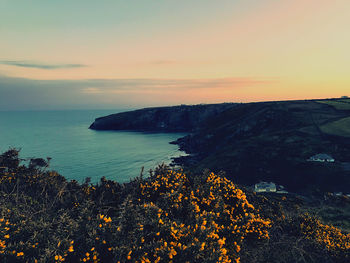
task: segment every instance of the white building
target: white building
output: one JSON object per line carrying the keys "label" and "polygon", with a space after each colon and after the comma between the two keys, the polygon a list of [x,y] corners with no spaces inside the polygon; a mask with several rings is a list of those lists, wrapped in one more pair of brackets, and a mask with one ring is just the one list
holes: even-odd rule
{"label": "white building", "polygon": [[335,162],[335,159],[331,156],[327,154],[323,154],[324,153],[320,154],[317,154],[309,158],[308,161],[321,162]]}
{"label": "white building", "polygon": [[276,192],[277,190],[276,184],[271,182],[270,183],[266,182],[262,182],[255,184],[254,189],[255,192]]}

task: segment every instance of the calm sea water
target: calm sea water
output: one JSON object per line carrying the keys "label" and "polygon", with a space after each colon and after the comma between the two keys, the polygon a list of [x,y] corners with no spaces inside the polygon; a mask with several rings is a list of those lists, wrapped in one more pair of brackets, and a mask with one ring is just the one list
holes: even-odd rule
{"label": "calm sea water", "polygon": [[89,125],[98,117],[122,111],[114,110],[79,110],[75,111],[46,111],[0,112],[0,153],[11,147],[21,148],[21,157],[25,158],[32,157],[38,157],[42,158],[51,157],[50,167],[69,179],[74,179],[81,181],[88,176],[96,183],[102,176],[120,182],[125,182],[139,175],[143,165],[146,171],[163,162],[169,163],[172,157],[183,155],[176,145],[168,144],[185,134],[173,133],[150,133],[115,131],[96,131],[88,129]]}

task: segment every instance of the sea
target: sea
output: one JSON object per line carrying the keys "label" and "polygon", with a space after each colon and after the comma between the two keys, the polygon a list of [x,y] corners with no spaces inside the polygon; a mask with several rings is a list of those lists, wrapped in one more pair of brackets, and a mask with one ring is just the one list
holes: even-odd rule
{"label": "sea", "polygon": [[148,176],[148,171],[163,163],[169,164],[172,157],[178,157],[186,154],[178,150],[178,146],[168,143],[186,135],[182,133],[158,133],[123,131],[97,131],[88,129],[95,118],[126,110],[62,110],[60,111],[0,111],[0,154],[12,147],[20,150],[20,157],[24,159],[35,158],[45,158],[50,157],[50,169],[58,172],[69,180],[74,179],[82,183],[88,176],[94,184],[99,181],[102,177],[122,183],[127,182],[140,175],[142,167],[144,167],[144,176]]}

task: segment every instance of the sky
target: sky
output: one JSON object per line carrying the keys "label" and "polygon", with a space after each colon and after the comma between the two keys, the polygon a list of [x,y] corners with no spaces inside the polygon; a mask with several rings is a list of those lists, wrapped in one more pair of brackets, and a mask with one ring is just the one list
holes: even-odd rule
{"label": "sky", "polygon": [[73,109],[126,108],[186,104],[327,98],[350,95],[350,0],[219,0],[135,0],[131,1],[119,0],[0,0],[0,110]]}

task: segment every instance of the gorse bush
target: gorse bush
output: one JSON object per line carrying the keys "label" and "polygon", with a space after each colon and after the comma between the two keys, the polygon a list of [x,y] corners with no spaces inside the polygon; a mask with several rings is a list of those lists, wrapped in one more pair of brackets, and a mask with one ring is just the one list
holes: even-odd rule
{"label": "gorse bush", "polygon": [[301,223],[301,230],[304,235],[309,239],[314,240],[324,246],[333,253],[338,254],[342,254],[342,252],[350,250],[350,234],[345,234],[341,232],[338,228],[331,226],[322,224],[319,220],[308,215],[305,215]]}
{"label": "gorse bush", "polygon": [[212,174],[205,174],[200,180],[192,181],[182,172],[176,172],[163,167],[146,180],[138,178],[127,184],[122,185],[102,178],[99,184],[93,185],[87,183],[79,184],[75,181],[68,182],[56,172],[46,171],[32,164],[30,166],[20,165],[18,151],[10,150],[2,155],[0,160],[2,169],[0,181],[1,187],[0,250],[1,260],[5,262],[24,261],[43,261],[123,262],[127,261],[138,262],[178,262],[182,261],[203,262],[239,262],[239,254],[244,239],[258,240],[267,238],[270,221],[262,219],[247,200],[243,192],[225,178]]}
{"label": "gorse bush", "polygon": [[163,167],[146,180],[139,178],[123,185],[102,178],[99,184],[94,185],[87,183],[79,184],[75,181],[68,182],[56,172],[46,171],[32,164],[28,166],[20,164],[17,150],[10,150],[1,156],[0,163],[3,168],[0,179],[1,192],[0,245],[1,262],[27,261],[36,262],[60,262],[64,261],[101,262],[180,262],[184,261],[199,262],[239,262],[239,254],[244,239],[258,240],[267,238],[270,221],[262,219],[247,200],[245,194],[227,179],[213,174],[205,174],[200,180],[192,181],[182,172],[176,172]]}
{"label": "gorse bush", "polygon": [[[156,226],[159,230],[159,235],[152,238],[152,242],[156,241],[156,245],[151,254],[151,261],[167,257],[174,262],[179,262],[190,259],[194,262],[202,262],[207,260],[211,262],[240,262],[239,254],[244,238],[255,239],[268,238],[268,229],[270,221],[262,219],[247,200],[245,194],[227,179],[211,173],[204,177],[204,183],[191,184],[185,174],[169,170],[164,174],[158,174],[145,183],[141,183],[141,196],[140,201],[146,208],[152,206],[158,210],[157,222]],[[144,252],[149,254],[150,250],[145,250],[141,247]]]}
{"label": "gorse bush", "polygon": [[[139,177],[125,184],[120,184],[102,177],[99,183],[93,185],[87,180],[81,184],[76,181],[69,181],[55,172],[46,170],[48,165],[43,160],[31,162],[27,165],[22,164],[17,150],[12,149],[0,155],[0,262],[299,262],[289,254],[283,258],[290,261],[279,260],[273,254],[280,249],[279,245],[283,239],[287,240],[302,239],[307,244],[306,248],[318,251],[327,251],[330,259],[347,259],[349,248],[349,236],[341,233],[338,229],[324,225],[310,217],[285,218],[279,210],[268,203],[268,199],[252,199],[250,203],[245,193],[223,176],[207,172],[196,176],[188,176],[181,171],[174,171],[165,166],[160,166],[146,179]],[[277,235],[279,228],[283,233]]]}

